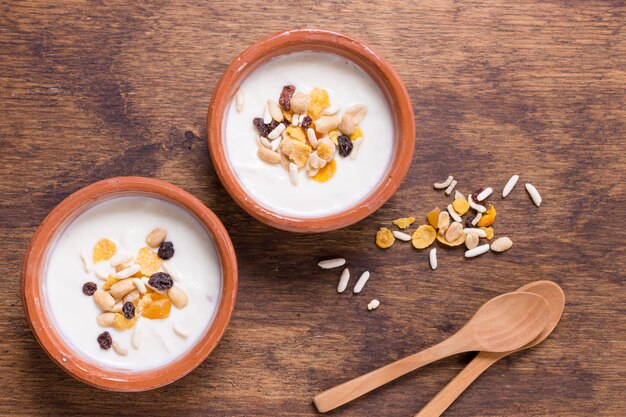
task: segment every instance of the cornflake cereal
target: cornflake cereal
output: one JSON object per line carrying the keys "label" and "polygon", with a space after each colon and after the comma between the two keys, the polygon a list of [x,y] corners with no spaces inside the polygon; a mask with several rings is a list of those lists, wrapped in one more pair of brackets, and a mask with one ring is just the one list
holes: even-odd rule
{"label": "cornflake cereal", "polygon": [[385,227],[381,227],[376,235],[376,244],[381,248],[385,249],[391,247],[395,241],[395,238],[393,234],[389,229]]}
{"label": "cornflake cereal", "polygon": [[403,218],[400,218],[393,221],[393,225],[394,224],[400,228],[405,229],[415,222],[415,218],[413,217],[407,217]]}
{"label": "cornflake cereal", "polygon": [[414,247],[418,249],[422,249],[426,248],[431,245],[434,241],[437,234],[436,230],[430,225],[420,225],[414,233],[412,237],[412,243]]}
{"label": "cornflake cereal", "polygon": [[292,85],[285,85],[282,90],[277,104],[273,99],[268,100],[264,117],[254,118],[253,123],[259,134],[257,141],[259,148],[257,154],[260,159],[269,164],[279,164],[288,171],[291,162],[295,165],[294,172],[290,172],[291,184],[298,185],[297,176],[299,170],[306,170],[306,176],[317,182],[326,182],[334,176],[337,168],[337,154],[342,158],[349,157],[355,147],[352,141],[362,142],[364,134],[358,125],[366,115],[367,108],[360,104],[350,107],[340,116],[339,111],[327,112],[331,105],[329,93],[324,89],[317,87],[308,92],[298,90]]}
{"label": "cornflake cereal", "polygon": [[[177,309],[186,307],[188,300],[186,293],[179,287],[174,287],[173,280],[170,275],[162,270],[164,254],[158,252],[159,248],[142,247],[138,250],[138,254],[132,264],[128,263],[116,265],[116,269],[123,270],[129,268],[140,270],[132,277],[121,279],[110,274],[103,283],[101,289],[97,289],[97,285],[90,281],[81,287],[81,291],[87,296],[92,296],[94,303],[100,311],[94,321],[95,325],[102,327],[109,327],[120,331],[124,331],[132,328],[143,319],[168,319],[173,304]],[[117,252],[117,245],[109,239],[101,239],[96,244],[93,250],[93,258],[94,264],[108,260]],[[147,283],[141,294],[135,281],[142,277],[141,282]],[[113,349],[117,354],[124,355],[125,349]],[[152,241],[154,236],[148,236],[147,240]],[[159,229],[164,237],[166,231]],[[169,298],[170,293],[176,300]],[[169,252],[167,258],[171,257]]]}

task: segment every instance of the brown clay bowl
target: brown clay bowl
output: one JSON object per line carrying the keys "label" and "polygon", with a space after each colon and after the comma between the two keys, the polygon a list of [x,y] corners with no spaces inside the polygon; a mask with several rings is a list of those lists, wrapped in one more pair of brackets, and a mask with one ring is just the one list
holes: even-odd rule
{"label": "brown clay bowl", "polygon": [[[198,366],[213,350],[223,335],[231,317],[236,299],[238,280],[236,255],[228,234],[219,219],[197,198],[170,183],[158,180],[140,177],[118,177],[97,182],[77,191],[65,199],[48,214],[37,230],[25,254],[21,280],[23,303],[26,315],[36,338],[50,358],[65,371],[80,381],[99,388],[116,391],[144,391],[168,384],[184,376]],[[46,310],[46,300],[42,293],[42,283],[47,253],[50,245],[70,221],[89,207],[102,200],[122,195],[145,195],[160,198],[174,203],[188,210],[202,223],[213,240],[221,261],[223,280],[220,300],[212,323],[194,347],[178,359],[160,368],[143,371],[130,371],[99,367],[84,359],[80,353],[73,350],[55,330]]]}
{"label": "brown clay bowl", "polygon": [[[358,222],[377,210],[394,194],[408,171],[412,158],[415,142],[415,129],[413,112],[409,96],[399,76],[390,64],[370,47],[357,40],[335,32],[316,29],[304,29],[280,32],[265,37],[248,48],[230,64],[217,84],[209,107],[207,123],[208,144],[213,164],[222,183],[229,194],[246,212],[269,226],[293,232],[322,232],[342,228]],[[227,108],[245,78],[258,67],[276,56],[298,51],[314,51],[332,53],[349,59],[368,73],[385,94],[391,110],[396,128],[395,147],[391,163],[385,175],[374,190],[365,198],[350,208],[338,213],[322,217],[312,218],[301,218],[279,214],[256,202],[241,185],[227,158],[223,137],[223,122]]]}

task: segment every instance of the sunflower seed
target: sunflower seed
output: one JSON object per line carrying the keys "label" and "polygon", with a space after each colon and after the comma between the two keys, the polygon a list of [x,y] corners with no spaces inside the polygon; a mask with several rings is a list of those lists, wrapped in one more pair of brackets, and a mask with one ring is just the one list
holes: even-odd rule
{"label": "sunflower seed", "polygon": [[349,157],[353,160],[356,159],[358,151],[360,148],[363,141],[363,139],[361,136],[353,141],[353,147],[352,152],[351,152]]}
{"label": "sunflower seed", "polygon": [[145,294],[147,291],[147,289],[145,285],[140,278],[133,278],[132,280],[140,294]]}
{"label": "sunflower seed", "polygon": [[349,280],[350,276],[349,269],[345,268],[342,272],[338,283],[337,290],[338,293],[342,293],[347,287]]}
{"label": "sunflower seed", "polygon": [[469,258],[481,255],[489,251],[490,244],[484,244],[468,250],[465,253],[465,257]]}
{"label": "sunflower seed", "polygon": [[503,252],[511,248],[513,244],[513,243],[510,238],[506,237],[501,237],[497,239],[491,244],[491,250],[495,252]]}
{"label": "sunflower seed", "polygon": [[452,182],[454,179],[454,177],[450,175],[451,176],[448,176],[446,180],[440,183],[434,183],[434,185],[433,185],[435,189],[444,189],[448,187]]}
{"label": "sunflower seed", "polygon": [[380,306],[380,301],[376,299],[373,299],[368,303],[367,308],[369,311],[373,311],[374,310]]}
{"label": "sunflower seed", "polygon": [[283,137],[281,136],[271,142],[271,150],[276,151],[277,151],[278,148],[283,139]]}
{"label": "sunflower seed", "polygon": [[356,294],[360,293],[369,279],[370,275],[369,271],[365,271],[360,277],[356,283],[354,287],[353,292]]}
{"label": "sunflower seed", "polygon": [[477,234],[478,237],[482,238],[486,238],[486,233],[484,230],[477,228],[464,228],[463,231],[466,234],[474,233]]}
{"label": "sunflower seed", "polygon": [[80,254],[80,256],[86,273],[91,273],[92,268],[93,266],[88,253],[84,252]]}
{"label": "sunflower seed", "polygon": [[140,271],[141,266],[134,264],[133,265],[118,272],[114,275],[115,278],[124,279],[129,277]]}
{"label": "sunflower seed", "polygon": [[292,125],[297,126],[299,126],[300,122],[300,115],[296,113],[295,112],[292,116]]}
{"label": "sunflower seed", "polygon": [[315,134],[315,132],[313,128],[308,128],[307,131],[307,136],[310,143],[313,148],[316,149],[317,147],[317,138]]}
{"label": "sunflower seed", "polygon": [[494,190],[490,187],[486,187],[483,191],[478,194],[476,198],[478,202],[481,202],[485,200],[493,191]]}
{"label": "sunflower seed", "polygon": [[281,135],[282,133],[286,128],[284,124],[282,123],[281,123],[269,133],[267,137],[269,139],[275,139]]}
{"label": "sunflower seed", "polygon": [[438,267],[437,261],[436,248],[432,248],[429,253],[429,259],[431,268],[434,270]]}
{"label": "sunflower seed", "polygon": [[344,258],[334,258],[332,259],[323,260],[319,262],[318,261],[318,266],[322,268],[323,269],[330,269],[345,265],[346,261]]}
{"label": "sunflower seed", "polygon": [[120,346],[117,342],[118,341],[113,341],[112,346],[113,350],[118,354],[122,356],[126,356],[128,354],[128,350],[125,349]]}
{"label": "sunflower seed", "polygon": [[236,110],[239,114],[243,111],[244,103],[244,97],[243,92],[240,88],[236,93],[235,98]]}
{"label": "sunflower seed", "polygon": [[[272,119],[278,122],[282,122],[284,120],[284,116],[277,102],[273,100],[269,99],[267,103],[267,108],[269,112],[271,118],[270,123]],[[266,122],[266,124],[268,123],[270,122]]]}
{"label": "sunflower seed", "polygon": [[392,231],[393,235],[398,239],[402,241],[410,241],[411,239],[411,235],[398,231]]}
{"label": "sunflower seed", "polygon": [[455,180],[454,179],[446,189],[445,192],[446,195],[450,195],[454,189],[457,184],[457,181]]}
{"label": "sunflower seed", "polygon": [[259,141],[261,146],[266,148],[269,149],[271,148],[271,143],[267,138],[260,136],[258,138]]}
{"label": "sunflower seed", "polygon": [[173,325],[173,329],[175,334],[184,339],[187,339],[190,335],[188,331],[180,325],[176,323],[176,324]]}
{"label": "sunflower seed", "polygon": [[135,257],[131,254],[116,254],[110,259],[110,263],[112,267],[114,267],[118,265],[126,263],[132,260]]}
{"label": "sunflower seed", "polygon": [[482,213],[478,212],[475,217],[471,220],[471,224],[474,226],[476,226],[482,217]]}
{"label": "sunflower seed", "polygon": [[504,188],[502,192],[502,197],[504,198],[508,196],[517,183],[519,179],[519,175],[513,175],[508,181]]}
{"label": "sunflower seed", "polygon": [[535,187],[531,184],[526,182],[525,187],[535,205],[538,207],[542,204],[542,199],[539,193]]}
{"label": "sunflower seed", "polygon": [[292,162],[290,162],[289,166],[289,170],[290,180],[294,186],[298,186],[298,169],[296,164]]}
{"label": "sunflower seed", "polygon": [[272,118],[271,114],[267,105],[264,108],[263,121],[266,125],[271,123],[272,122]]}
{"label": "sunflower seed", "polygon": [[482,213],[486,212],[487,209],[485,207],[474,202],[472,196],[470,195],[469,194],[467,200],[470,206],[471,207],[475,210],[480,213]]}
{"label": "sunflower seed", "polygon": [[462,222],[462,218],[461,217],[454,209],[451,203],[447,207],[447,211],[449,212],[451,217],[457,222]]}

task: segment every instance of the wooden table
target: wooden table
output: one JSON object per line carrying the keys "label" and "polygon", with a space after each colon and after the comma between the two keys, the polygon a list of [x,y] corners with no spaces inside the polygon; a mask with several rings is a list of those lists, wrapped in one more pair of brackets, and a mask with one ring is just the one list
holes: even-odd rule
{"label": "wooden table", "polygon": [[[274,2],[262,6],[255,2],[197,1],[104,2],[75,0],[66,2],[4,1],[0,13],[0,224],[2,235],[0,301],[0,413],[26,415],[162,415],[299,416],[316,414],[310,398],[324,389],[440,341],[464,323],[483,301],[537,279],[552,279],[564,287],[568,302],[561,324],[545,344],[499,362],[448,410],[447,416],[626,416],[626,357],[624,208],[626,204],[626,93],[626,8],[622,2],[409,2]],[[192,374],[166,388],[138,395],[101,392],[71,379],[50,361],[32,336],[21,308],[19,274],[23,253],[38,224],[53,207],[73,191],[103,178],[129,174],[160,178],[180,186],[199,197],[223,220],[233,239],[240,261],[239,300],[229,331],[214,353]],[[206,149],[206,108],[219,75],[239,52],[265,34],[293,27],[322,27],[355,36],[375,47],[397,68],[410,93],[415,110],[417,145],[412,167],[399,192],[380,211],[353,227],[327,234],[303,236],[272,230],[256,222],[233,203],[217,180]],[[447,205],[448,199],[431,184],[454,173],[463,192],[490,184],[499,193],[511,174],[521,174],[521,182],[506,201],[495,196],[498,212],[496,234],[510,236],[516,244],[508,254],[465,260],[460,250],[439,249],[439,269],[430,271],[426,254],[400,242],[385,252],[374,246],[374,231],[396,217],[414,215],[421,219],[435,205]],[[333,413],[337,416],[409,416],[416,412],[471,359],[470,353],[435,363]],[[373,276],[362,295],[336,294],[337,271],[322,271],[314,265],[321,257],[346,256],[354,275],[368,268]],[[525,181],[534,183],[545,198],[541,208],[534,207],[523,188]],[[381,308],[369,314],[365,306],[374,297],[381,301]]]}

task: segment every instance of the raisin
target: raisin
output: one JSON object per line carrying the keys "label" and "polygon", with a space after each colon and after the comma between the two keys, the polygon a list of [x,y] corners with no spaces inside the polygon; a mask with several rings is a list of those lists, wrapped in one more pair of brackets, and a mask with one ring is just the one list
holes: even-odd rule
{"label": "raisin", "polygon": [[295,87],[292,85],[287,85],[283,87],[279,100],[279,103],[281,107],[284,111],[290,111],[290,101],[295,91]]}
{"label": "raisin", "polygon": [[163,291],[169,289],[173,286],[173,282],[172,277],[168,274],[163,272],[159,272],[152,275],[149,280],[149,285],[154,288],[158,290]]}
{"label": "raisin", "polygon": [[129,301],[127,303],[126,301],[122,307],[122,310],[124,317],[130,320],[131,319],[135,316],[135,307],[133,303]]}
{"label": "raisin", "polygon": [[353,148],[353,144],[349,137],[345,135],[340,135],[338,138],[338,144],[339,154],[343,157],[348,157],[351,152]]}
{"label": "raisin", "polygon": [[110,348],[112,344],[112,338],[109,332],[107,331],[106,331],[97,336],[97,341],[101,348],[106,350]]}
{"label": "raisin", "polygon": [[306,115],[302,120],[301,122],[301,126],[305,131],[309,128],[312,123],[312,119],[310,116]]}
{"label": "raisin", "polygon": [[472,223],[476,216],[470,217],[469,215],[467,218],[466,216],[465,223],[466,227],[470,228],[474,228],[475,227]]}
{"label": "raisin", "polygon": [[258,131],[261,136],[266,137],[270,132],[268,126],[264,123],[263,118],[254,118],[253,121],[254,126],[256,127]]}
{"label": "raisin", "polygon": [[164,260],[171,259],[169,258],[173,257],[175,252],[174,249],[173,243],[168,241],[163,241],[165,242],[162,242],[159,248],[157,253],[160,258]]}
{"label": "raisin", "polygon": [[478,199],[477,198],[480,193],[485,189],[484,187],[480,187],[480,188],[473,192],[471,196],[473,201],[477,203],[480,203]]}
{"label": "raisin", "polygon": [[97,289],[97,285],[93,282],[88,282],[83,285],[82,290],[83,293],[88,296],[92,296],[95,292]]}

